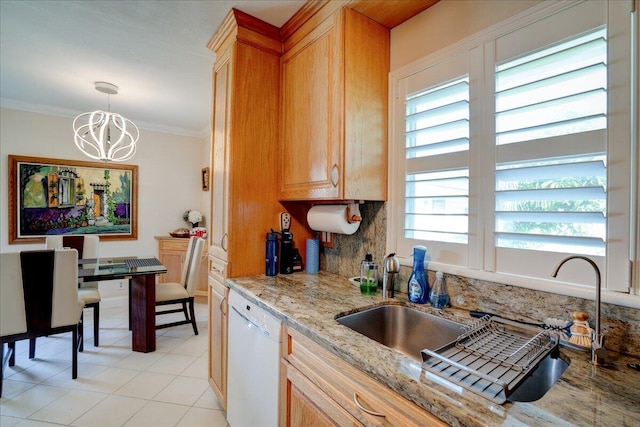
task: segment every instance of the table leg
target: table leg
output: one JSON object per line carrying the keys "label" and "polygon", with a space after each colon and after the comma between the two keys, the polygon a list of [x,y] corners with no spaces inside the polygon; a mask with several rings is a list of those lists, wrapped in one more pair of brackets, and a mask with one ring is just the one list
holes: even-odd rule
{"label": "table leg", "polygon": [[130,332],[132,329],[132,282],[133,278],[131,276],[128,280],[128,328]]}
{"label": "table leg", "polygon": [[156,351],[155,309],[155,273],[149,275],[133,276],[132,281],[131,309],[132,323],[132,350],[144,353]]}

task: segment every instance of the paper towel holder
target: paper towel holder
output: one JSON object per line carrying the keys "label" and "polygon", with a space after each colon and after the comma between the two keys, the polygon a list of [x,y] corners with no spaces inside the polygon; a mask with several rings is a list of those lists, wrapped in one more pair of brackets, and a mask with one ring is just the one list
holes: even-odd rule
{"label": "paper towel holder", "polygon": [[359,203],[349,203],[347,207],[347,221],[350,223],[360,222],[362,221],[362,217],[359,208]]}
{"label": "paper towel holder", "polygon": [[351,235],[357,231],[362,221],[362,217],[360,211],[358,203],[352,200],[339,202],[322,202],[316,203],[311,207],[307,213],[307,221],[310,228],[315,231]]}

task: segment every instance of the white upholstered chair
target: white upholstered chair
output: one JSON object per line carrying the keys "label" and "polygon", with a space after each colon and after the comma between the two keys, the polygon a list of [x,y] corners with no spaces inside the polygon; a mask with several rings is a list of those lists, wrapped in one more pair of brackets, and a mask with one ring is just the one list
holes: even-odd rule
{"label": "white upholstered chair", "polygon": [[[0,361],[0,397],[2,393],[2,381],[7,360],[10,367],[15,365],[15,342],[26,339],[30,341],[29,358],[35,358],[35,338],[67,332],[72,332],[72,378],[77,378],[77,353],[80,343],[82,303],[79,299],[77,283],[78,259],[77,251],[73,249],[26,251],[18,253],[0,253]],[[5,358],[5,342],[9,351]]]}
{"label": "white upholstered chair", "polygon": [[[72,248],[77,250],[79,259],[99,259],[99,237],[95,235],[56,235],[46,237],[46,243],[47,249]],[[99,313],[101,298],[98,288],[98,282],[79,282],[79,298],[83,300],[85,308],[93,308],[94,347],[99,347]]]}
{"label": "white upholstered chair", "polygon": [[[183,307],[161,311],[156,311],[156,315],[183,312],[186,320],[163,324],[156,324],[156,329],[164,328],[191,323],[195,335],[198,335],[198,331],[195,318],[194,305],[194,295],[198,280],[205,240],[192,235],[190,239],[181,274],[181,279],[180,283],[174,282],[160,283],[156,284],[156,307],[166,305],[181,304]],[[187,312],[187,304],[189,309]]]}

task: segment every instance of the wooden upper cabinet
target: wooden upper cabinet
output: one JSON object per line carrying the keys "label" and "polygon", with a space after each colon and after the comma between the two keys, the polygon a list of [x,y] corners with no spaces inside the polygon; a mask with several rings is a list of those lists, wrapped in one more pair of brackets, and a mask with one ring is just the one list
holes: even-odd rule
{"label": "wooden upper cabinet", "polygon": [[226,262],[227,277],[234,277],[265,273],[265,237],[270,228],[277,226],[278,214],[282,209],[277,199],[279,73],[281,49],[280,34],[278,28],[250,16],[233,8],[207,46],[216,53],[213,75],[212,157],[211,161],[213,176],[211,207],[211,254],[214,259]]}
{"label": "wooden upper cabinet", "polygon": [[387,28],[349,8],[340,8],[319,21],[320,14],[304,23],[284,44],[285,52],[281,59],[281,103],[280,126],[281,169],[279,200],[386,200],[387,170],[387,131],[389,48],[389,34]]}
{"label": "wooden upper cabinet", "polygon": [[229,140],[228,135],[229,127],[228,123],[229,115],[228,109],[230,104],[229,91],[229,80],[232,74],[232,68],[229,50],[216,61],[213,73],[213,110],[212,155],[211,161],[213,174],[211,197],[211,207],[212,211],[210,217],[214,219],[211,225],[211,251],[212,255],[227,262],[228,228],[228,180],[229,171],[228,164]]}

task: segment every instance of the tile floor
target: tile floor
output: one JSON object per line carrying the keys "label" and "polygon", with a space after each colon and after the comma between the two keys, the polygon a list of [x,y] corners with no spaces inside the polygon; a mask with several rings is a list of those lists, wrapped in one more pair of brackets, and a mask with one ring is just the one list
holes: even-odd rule
{"label": "tile floor", "polygon": [[[16,365],[5,371],[3,396],[0,400],[0,427],[24,426],[60,426],[98,427],[119,426],[151,427],[168,426],[193,427],[203,426],[214,427],[227,427],[225,414],[207,382],[207,305],[205,299],[198,299],[196,307],[199,335],[195,336],[189,324],[157,331],[157,351],[148,354],[132,352],[126,297],[103,298],[100,313],[100,347],[93,347],[93,310],[85,310],[85,351],[79,355],[77,380],[71,380],[70,333],[37,339],[36,359],[28,360],[28,341],[16,342]],[[162,323],[179,314],[163,315]]]}

